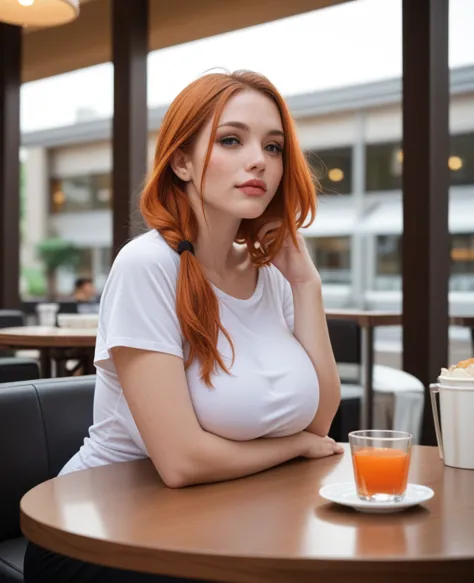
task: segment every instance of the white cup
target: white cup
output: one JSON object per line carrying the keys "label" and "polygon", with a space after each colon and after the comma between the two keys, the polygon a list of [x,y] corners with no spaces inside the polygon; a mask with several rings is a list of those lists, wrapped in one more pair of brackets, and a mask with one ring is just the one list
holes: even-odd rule
{"label": "white cup", "polygon": [[36,311],[38,316],[39,326],[56,327],[56,315],[60,306],[56,303],[45,303],[43,304],[37,304]]}
{"label": "white cup", "polygon": [[58,326],[62,328],[77,329],[96,329],[98,325],[98,314],[58,314],[57,318]]}
{"label": "white cup", "polygon": [[[474,470],[474,378],[467,378],[440,376],[437,384],[430,385],[430,390],[437,440],[441,457],[446,465],[453,467]],[[435,393],[439,393],[439,413]]]}

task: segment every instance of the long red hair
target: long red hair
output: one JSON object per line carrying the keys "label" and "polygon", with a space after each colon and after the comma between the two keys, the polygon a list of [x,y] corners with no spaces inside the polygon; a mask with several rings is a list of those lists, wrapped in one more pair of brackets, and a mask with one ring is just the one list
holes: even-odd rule
{"label": "long red hair", "polygon": [[[141,196],[140,210],[149,227],[158,230],[170,247],[176,251],[180,240],[196,242],[198,233],[198,222],[182,182],[174,173],[169,162],[177,150],[189,147],[205,124],[212,119],[212,128],[201,180],[201,192],[215,137],[218,121],[229,98],[240,91],[248,89],[259,91],[273,100],[280,112],[285,138],[283,154],[283,176],[276,194],[262,215],[256,219],[243,219],[236,237],[236,243],[246,244],[252,263],[258,268],[268,264],[281,248],[288,234],[297,246],[296,232],[300,227],[309,225],[314,220],[316,207],[316,182],[298,142],[294,123],[285,101],[268,79],[261,75],[250,71],[239,71],[232,73],[217,73],[207,74],[188,85],[173,101],[164,118],[158,135],[153,170]],[[220,322],[218,300],[200,264],[193,254],[185,252],[180,255],[180,268],[177,284],[176,309],[183,336],[188,341],[190,349],[186,368],[197,358],[201,368],[201,379],[212,388],[211,375],[219,367],[228,373],[217,346],[219,330],[224,334],[233,350],[231,338]],[[258,232],[263,225],[272,220],[281,220],[281,226],[266,236],[264,240],[257,241]]]}

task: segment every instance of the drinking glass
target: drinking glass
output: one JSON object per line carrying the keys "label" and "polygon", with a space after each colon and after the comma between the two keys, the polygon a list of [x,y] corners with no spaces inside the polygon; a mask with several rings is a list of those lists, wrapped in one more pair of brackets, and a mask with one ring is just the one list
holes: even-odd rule
{"label": "drinking glass", "polygon": [[351,450],[357,494],[360,499],[367,501],[373,501],[394,502],[402,500],[406,491],[410,461],[413,435],[404,431],[381,430],[361,430],[349,433],[349,441]]}

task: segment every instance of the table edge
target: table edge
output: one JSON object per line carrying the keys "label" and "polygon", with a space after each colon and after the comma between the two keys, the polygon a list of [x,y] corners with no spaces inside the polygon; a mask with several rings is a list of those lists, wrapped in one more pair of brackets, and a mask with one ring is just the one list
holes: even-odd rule
{"label": "table edge", "polygon": [[[474,567],[474,556],[457,556],[444,557],[437,555],[417,557],[382,557],[346,558],[338,556],[317,558],[311,557],[292,558],[288,557],[238,555],[214,552],[210,554],[206,552],[132,545],[128,543],[113,542],[106,539],[86,537],[82,535],[59,530],[55,527],[32,518],[23,509],[23,500],[28,493],[20,501],[20,524],[23,535],[29,540],[52,551],[91,563],[91,553],[89,548],[83,549],[85,545],[89,546],[93,541],[94,551],[100,559],[100,564],[111,567],[137,570],[137,557],[144,572],[183,577],[192,576],[181,565],[192,566],[194,576],[209,577],[209,569],[215,572],[216,580],[221,580],[223,569],[237,566],[241,560],[259,570],[264,569],[267,574],[276,573],[280,571],[317,573],[322,572],[341,573],[366,570],[375,572],[379,569],[385,571],[389,568],[404,572],[435,564],[440,569],[444,566],[455,564],[459,566]],[[161,569],[149,571],[150,563]],[[208,563],[203,571],[198,571],[202,563]]]}
{"label": "table edge", "polygon": [[94,348],[96,344],[97,338],[96,334],[86,335],[74,335],[66,336],[44,335],[46,336],[23,334],[24,335],[9,334],[7,328],[0,330],[0,346],[29,348],[33,349],[58,348]]}

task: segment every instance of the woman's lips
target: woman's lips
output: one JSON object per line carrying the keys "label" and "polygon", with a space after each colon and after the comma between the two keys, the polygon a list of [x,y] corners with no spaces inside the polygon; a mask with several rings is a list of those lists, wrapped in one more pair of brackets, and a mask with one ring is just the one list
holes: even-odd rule
{"label": "woman's lips", "polygon": [[265,190],[260,187],[247,185],[248,186],[242,186],[238,187],[240,191],[241,191],[248,195],[249,196],[263,196],[266,192]]}
{"label": "woman's lips", "polygon": [[239,185],[238,187],[241,191],[250,196],[261,196],[266,193],[267,188],[266,184],[263,180],[255,179],[251,179]]}

